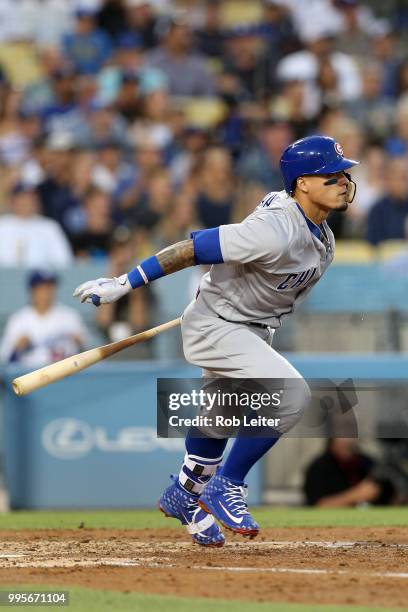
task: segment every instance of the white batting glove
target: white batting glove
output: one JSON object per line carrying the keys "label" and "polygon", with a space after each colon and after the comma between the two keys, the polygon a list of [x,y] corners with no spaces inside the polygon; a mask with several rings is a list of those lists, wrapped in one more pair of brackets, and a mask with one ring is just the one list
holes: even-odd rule
{"label": "white batting glove", "polygon": [[75,289],[73,296],[79,299],[83,303],[92,303],[96,306],[117,301],[132,290],[127,274],[121,275],[123,276],[111,278],[101,278],[83,283]]}

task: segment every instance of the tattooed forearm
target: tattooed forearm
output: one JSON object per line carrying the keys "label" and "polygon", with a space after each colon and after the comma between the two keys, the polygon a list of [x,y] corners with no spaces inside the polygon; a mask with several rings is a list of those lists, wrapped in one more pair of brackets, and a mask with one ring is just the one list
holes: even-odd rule
{"label": "tattooed forearm", "polygon": [[195,265],[193,239],[182,241],[165,248],[156,255],[159,262],[165,273],[165,274],[169,274],[191,266]]}

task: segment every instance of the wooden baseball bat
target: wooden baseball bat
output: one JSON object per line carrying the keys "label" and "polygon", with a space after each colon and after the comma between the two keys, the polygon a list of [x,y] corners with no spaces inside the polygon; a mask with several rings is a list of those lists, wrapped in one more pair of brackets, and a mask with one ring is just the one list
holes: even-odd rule
{"label": "wooden baseball bat", "polygon": [[16,395],[21,396],[26,395],[40,388],[74,374],[89,367],[90,366],[107,358],[126,348],[149,339],[164,331],[175,327],[180,324],[181,319],[177,318],[168,322],[118,341],[74,355],[52,364],[46,366],[14,379],[12,382],[13,389]]}

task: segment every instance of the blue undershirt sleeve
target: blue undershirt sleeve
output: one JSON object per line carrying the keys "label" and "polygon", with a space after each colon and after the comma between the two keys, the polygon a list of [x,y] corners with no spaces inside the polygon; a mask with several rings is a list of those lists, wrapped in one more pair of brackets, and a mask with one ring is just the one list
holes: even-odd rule
{"label": "blue undershirt sleeve", "polygon": [[190,236],[193,241],[195,262],[197,265],[202,264],[218,264],[224,262],[221,249],[219,231],[219,227],[191,232]]}

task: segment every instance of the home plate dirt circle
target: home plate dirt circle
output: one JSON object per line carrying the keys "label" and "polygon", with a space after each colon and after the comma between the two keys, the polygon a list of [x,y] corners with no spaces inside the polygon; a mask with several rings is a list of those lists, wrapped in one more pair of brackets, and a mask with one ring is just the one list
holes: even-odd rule
{"label": "home plate dirt circle", "polygon": [[0,580],[2,584],[46,584],[56,586],[86,586],[94,588],[184,596],[210,597],[256,601],[279,601],[397,607],[406,606],[408,587],[408,534],[405,528],[351,528],[265,529],[257,539],[248,541],[239,536],[229,536],[227,544],[222,548],[205,549],[192,544],[181,529],[114,530],[100,529],[0,531]]}

